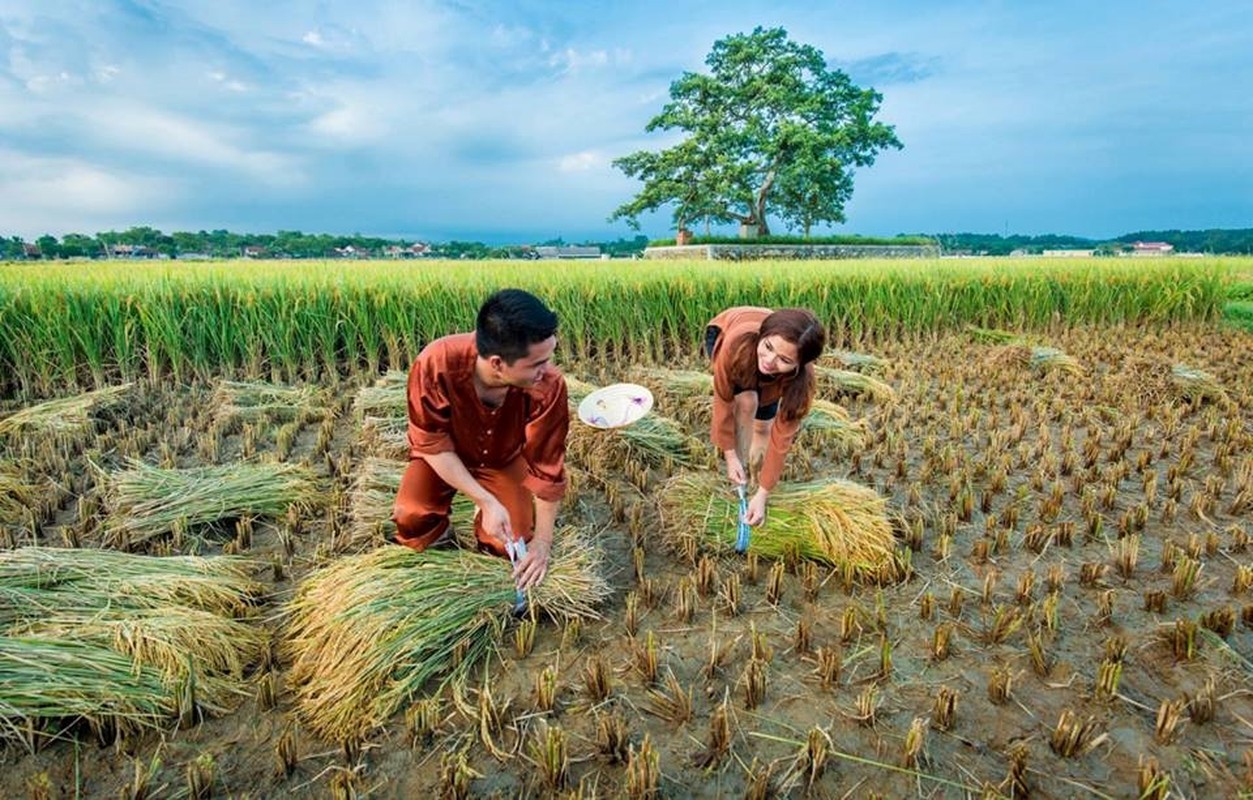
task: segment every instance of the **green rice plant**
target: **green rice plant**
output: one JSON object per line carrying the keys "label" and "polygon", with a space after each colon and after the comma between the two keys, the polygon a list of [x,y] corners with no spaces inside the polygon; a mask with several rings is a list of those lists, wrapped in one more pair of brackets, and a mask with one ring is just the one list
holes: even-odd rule
{"label": "green rice plant", "polygon": [[498,285],[515,285],[541,294],[561,319],[562,340],[572,358],[614,363],[628,356],[638,363],[670,363],[677,353],[696,353],[711,310],[740,304],[747,295],[769,307],[804,306],[815,310],[836,342],[959,329],[965,325],[1028,331],[1058,324],[1160,324],[1218,319],[1226,302],[1231,262],[1221,259],[1163,259],[1151,265],[1110,260],[1097,263],[1034,263],[1029,267],[1007,258],[961,264],[910,259],[787,263],[641,262],[630,269],[608,273],[596,264],[485,263],[471,272],[434,261],[419,264],[314,262],[176,264],[0,264],[0,394],[45,395],[61,387],[103,387],[111,380],[171,376],[178,382],[242,371],[248,378],[335,380],[343,373],[404,368],[404,360],[434,338],[471,327],[478,304]]}
{"label": "green rice plant", "polygon": [[181,469],[163,469],[132,460],[128,469],[108,474],[104,498],[109,509],[104,526],[106,541],[111,547],[129,547],[139,545],[185,524],[190,531],[244,516],[280,518],[292,507],[311,508],[320,502],[320,489],[314,474],[307,468],[291,464],[239,463]]}
{"label": "green rice plant", "polygon": [[[288,633],[282,648],[292,664],[288,677],[300,716],[316,734],[339,742],[375,729],[425,690],[436,690],[480,664],[501,641],[503,628],[514,607],[515,591],[508,561],[469,551],[429,550],[419,553],[401,546],[384,546],[360,555],[345,557],[316,572],[300,584],[284,611]],[[600,553],[585,535],[569,526],[557,532],[547,577],[529,592],[529,607],[556,619],[597,618],[596,606],[610,591],[599,570]]]}
{"label": "green rice plant", "polygon": [[[766,522],[753,531],[749,549],[765,559],[800,557],[843,566],[864,578],[876,575],[882,565],[891,561],[894,541],[884,499],[869,488],[839,478],[822,481],[778,485],[771,494]],[[677,552],[683,552],[684,540],[695,537],[699,544],[716,551],[730,552],[735,544],[738,509],[736,497],[720,476],[708,473],[680,473],[665,484],[659,492],[663,535]]]}
{"label": "green rice plant", "polygon": [[214,419],[220,423],[259,422],[308,421],[324,414],[326,410],[326,399],[322,391],[313,386],[288,386],[256,381],[238,381],[222,380],[217,383],[212,399]]}
{"label": "green rice plant", "polygon": [[[349,493],[347,536],[333,544],[337,552],[359,552],[393,540],[396,528],[392,517],[394,504],[407,463],[373,456],[366,459],[356,471]],[[473,529],[476,508],[470,499],[459,493],[453,498],[450,518],[454,532],[462,546],[473,548],[475,543]]]}
{"label": "green rice plant", "polygon": [[868,374],[854,371],[821,366],[816,366],[815,373],[819,386],[824,393],[842,395],[865,396],[877,402],[889,401],[895,397],[895,389],[885,382]]}
{"label": "green rice plant", "polygon": [[116,407],[126,401],[134,383],[118,385],[39,403],[22,409],[0,420],[0,439],[15,440],[19,438],[51,438],[66,444],[79,444],[95,429],[97,413]]}

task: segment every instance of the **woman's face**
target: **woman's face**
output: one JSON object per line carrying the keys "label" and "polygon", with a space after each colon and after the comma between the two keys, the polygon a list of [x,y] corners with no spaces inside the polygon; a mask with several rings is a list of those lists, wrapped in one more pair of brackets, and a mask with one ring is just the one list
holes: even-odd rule
{"label": "woman's face", "polygon": [[777,375],[790,373],[796,370],[799,364],[799,358],[797,346],[776,334],[764,337],[758,342],[757,349],[758,371],[765,375]]}

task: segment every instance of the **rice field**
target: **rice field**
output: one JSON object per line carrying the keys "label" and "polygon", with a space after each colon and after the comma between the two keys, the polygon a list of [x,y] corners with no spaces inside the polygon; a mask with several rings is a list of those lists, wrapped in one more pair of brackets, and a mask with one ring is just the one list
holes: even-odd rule
{"label": "rice field", "polygon": [[[1250,269],[1240,260],[1054,263],[1033,261],[743,265],[249,264],[54,267],[0,266],[0,797],[261,797],[1235,797],[1253,789],[1253,333],[1222,320],[1229,282]],[[431,677],[391,632],[432,622],[407,611],[406,572],[385,592],[369,570],[410,568],[386,546],[388,496],[403,467],[404,366],[428,338],[468,327],[480,297],[502,284],[532,287],[563,315],[558,363],[582,388],[630,379],[654,389],[653,424],[632,434],[571,428],[571,489],[559,523],[595,549],[597,587],[571,590],[580,613],[480,616],[463,607],[474,645],[449,638],[449,669]],[[800,434],[770,516],[745,555],[733,552],[733,503],[708,448],[709,384],[697,350],[701,326],[723,305],[812,305],[833,328],[816,413]],[[486,614],[513,604],[490,559],[455,550],[427,564],[451,602],[480,586]],[[364,660],[376,642],[398,668],[380,673]],[[471,510],[454,507],[462,531]]]}

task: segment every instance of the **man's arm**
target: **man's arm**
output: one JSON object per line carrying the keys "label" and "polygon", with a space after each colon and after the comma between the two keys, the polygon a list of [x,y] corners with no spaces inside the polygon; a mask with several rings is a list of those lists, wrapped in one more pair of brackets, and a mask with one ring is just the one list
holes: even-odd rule
{"label": "man's arm", "polygon": [[[458,455],[453,450],[438,453],[421,456],[437,475],[447,484],[470,498],[480,510],[482,527],[488,534],[498,538],[502,543],[514,538],[509,515],[503,504],[472,476]],[[548,537],[551,541],[551,525]]]}

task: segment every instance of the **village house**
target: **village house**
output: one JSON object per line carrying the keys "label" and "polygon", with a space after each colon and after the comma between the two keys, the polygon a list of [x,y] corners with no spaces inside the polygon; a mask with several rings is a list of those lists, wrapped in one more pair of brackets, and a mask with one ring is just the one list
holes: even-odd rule
{"label": "village house", "polygon": [[1133,243],[1130,255],[1136,257],[1143,257],[1166,256],[1173,254],[1174,248],[1171,244],[1164,242],[1142,242],[1138,241]]}

